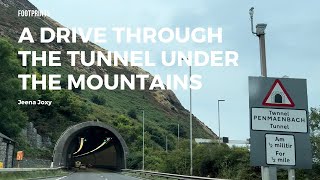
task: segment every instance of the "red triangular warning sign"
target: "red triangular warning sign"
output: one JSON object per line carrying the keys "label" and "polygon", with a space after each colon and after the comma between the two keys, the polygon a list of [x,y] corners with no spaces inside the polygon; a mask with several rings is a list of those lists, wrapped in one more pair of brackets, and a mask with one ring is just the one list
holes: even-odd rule
{"label": "red triangular warning sign", "polygon": [[288,93],[284,87],[279,79],[276,79],[271,88],[264,99],[262,105],[266,106],[270,106],[287,107],[294,107],[295,105]]}

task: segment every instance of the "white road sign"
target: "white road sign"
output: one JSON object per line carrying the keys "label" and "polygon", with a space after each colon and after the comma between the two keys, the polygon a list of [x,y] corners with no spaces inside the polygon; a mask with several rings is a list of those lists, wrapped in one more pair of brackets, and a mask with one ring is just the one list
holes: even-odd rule
{"label": "white road sign", "polygon": [[249,77],[249,96],[250,126],[250,164],[253,166],[262,166],[279,167],[291,169],[312,169],[312,151],[310,139],[310,129],[308,113],[307,83],[306,79],[279,78],[263,77]]}
{"label": "white road sign", "polygon": [[267,164],[278,165],[296,165],[295,144],[294,136],[292,135],[283,135],[271,134],[267,134],[265,135],[266,141],[266,154]]}
{"label": "white road sign", "polygon": [[252,108],[252,114],[251,118],[252,124],[252,130],[263,130],[270,131],[291,132],[299,132],[304,133],[308,132],[307,118],[307,114],[305,110],[283,109],[261,108]]}

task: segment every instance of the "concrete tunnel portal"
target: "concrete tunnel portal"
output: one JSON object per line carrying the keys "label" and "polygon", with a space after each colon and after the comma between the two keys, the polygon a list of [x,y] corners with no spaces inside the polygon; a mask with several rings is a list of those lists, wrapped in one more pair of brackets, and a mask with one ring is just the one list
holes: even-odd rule
{"label": "concrete tunnel portal", "polygon": [[54,167],[61,167],[70,168],[75,167],[75,162],[79,161],[87,167],[102,168],[113,170],[118,170],[126,168],[126,159],[128,152],[128,148],[124,140],[120,134],[113,128],[105,123],[93,121],[88,121],[70,127],[62,133],[55,146],[53,156],[53,163]]}

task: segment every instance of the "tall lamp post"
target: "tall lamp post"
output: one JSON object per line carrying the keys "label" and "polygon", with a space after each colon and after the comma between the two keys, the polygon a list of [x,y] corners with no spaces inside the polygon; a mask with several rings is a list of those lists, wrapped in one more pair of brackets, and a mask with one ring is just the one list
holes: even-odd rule
{"label": "tall lamp post", "polygon": [[178,142],[177,145],[178,143],[178,148],[179,148],[180,134],[180,125],[178,123],[178,127],[177,138]]}
{"label": "tall lamp post", "polygon": [[[190,122],[190,174],[192,177],[193,173],[193,154],[192,137],[192,97],[191,80],[191,74],[192,76],[191,69],[191,64],[189,67],[189,98],[190,108],[189,112],[190,112],[189,116]],[[184,60],[183,58],[182,60]]]}
{"label": "tall lamp post", "polygon": [[192,177],[193,173],[193,153],[192,136],[192,131],[193,133],[192,128],[192,97],[191,80],[191,64],[189,67],[189,79],[190,77],[189,84],[189,89],[190,95],[189,93],[190,100],[189,98],[190,106],[190,112],[189,116],[190,120],[190,174]]}
{"label": "tall lamp post", "polygon": [[220,120],[220,102],[224,102],[226,100],[218,100],[218,121],[219,135],[219,145],[221,142],[221,135]]}
{"label": "tall lamp post", "polygon": [[143,151],[142,170],[146,169],[145,168],[145,141],[144,143],[145,137],[145,127],[144,114],[144,110],[142,110],[143,125],[143,133],[142,131],[143,137],[143,150],[141,151]]}

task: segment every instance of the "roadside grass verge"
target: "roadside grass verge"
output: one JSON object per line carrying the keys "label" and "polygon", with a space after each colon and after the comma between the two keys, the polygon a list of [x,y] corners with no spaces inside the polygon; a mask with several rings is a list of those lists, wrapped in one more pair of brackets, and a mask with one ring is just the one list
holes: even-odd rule
{"label": "roadside grass verge", "polygon": [[56,170],[45,170],[27,171],[11,171],[1,172],[0,170],[0,179],[3,180],[18,180],[35,179],[39,179],[48,177],[53,177],[64,176],[70,174],[70,172],[60,169]]}

